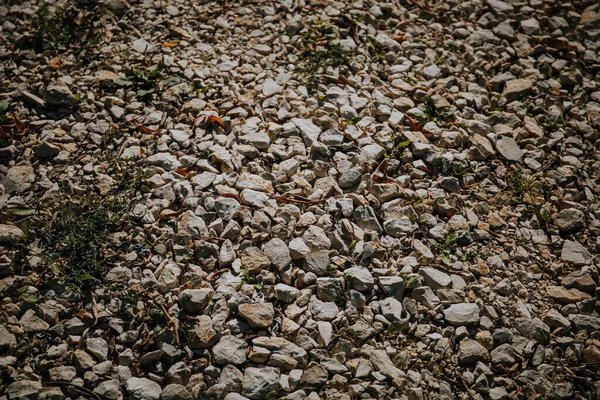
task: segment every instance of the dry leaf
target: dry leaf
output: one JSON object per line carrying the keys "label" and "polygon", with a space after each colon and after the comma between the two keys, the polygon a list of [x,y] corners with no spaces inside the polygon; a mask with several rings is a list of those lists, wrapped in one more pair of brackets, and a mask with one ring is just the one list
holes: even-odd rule
{"label": "dry leaf", "polygon": [[157,129],[155,130],[142,125],[138,125],[138,127],[143,133],[152,134],[156,134],[160,132],[160,129]]}
{"label": "dry leaf", "polygon": [[173,33],[185,38],[190,38],[191,36],[188,32],[181,28],[176,26],[169,26],[169,30]]}
{"label": "dry leaf", "polygon": [[61,68],[67,64],[67,62],[60,57],[55,57],[51,59],[50,59],[48,63],[48,66],[53,69],[56,70],[60,69]]}
{"label": "dry leaf", "polygon": [[217,125],[224,129],[225,129],[225,125],[223,121],[220,117],[214,116],[208,116],[205,122],[211,125]]}
{"label": "dry leaf", "polygon": [[174,47],[178,45],[178,43],[174,42],[166,42],[161,45],[164,47]]}
{"label": "dry leaf", "polygon": [[405,119],[409,125],[412,131],[415,131],[420,132],[422,128],[420,123],[407,115],[405,115]]}

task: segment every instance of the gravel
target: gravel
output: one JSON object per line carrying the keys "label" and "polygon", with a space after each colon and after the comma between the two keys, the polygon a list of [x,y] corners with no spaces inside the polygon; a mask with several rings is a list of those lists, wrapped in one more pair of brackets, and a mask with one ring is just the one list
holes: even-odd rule
{"label": "gravel", "polygon": [[[600,6],[591,1],[363,2],[202,2],[101,0],[106,9],[70,0],[48,3],[50,23],[34,25],[43,1],[1,4],[0,84],[0,351],[0,398],[25,399],[189,400],[194,399],[516,399],[521,398],[600,399],[600,309],[598,305],[600,249],[600,105]],[[90,227],[90,214],[104,222]],[[117,228],[101,234],[106,222]],[[79,204],[75,217],[65,211]]]}

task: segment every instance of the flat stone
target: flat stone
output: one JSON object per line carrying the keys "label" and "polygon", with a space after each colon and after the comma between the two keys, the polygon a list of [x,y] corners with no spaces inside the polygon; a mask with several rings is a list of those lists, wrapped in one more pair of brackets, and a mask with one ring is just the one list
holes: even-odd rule
{"label": "flat stone", "polygon": [[263,95],[267,97],[269,97],[275,94],[281,94],[283,91],[283,87],[276,82],[276,81],[270,78],[268,78],[263,82],[262,91]]}
{"label": "flat stone", "polygon": [[244,376],[242,386],[242,395],[255,400],[262,400],[267,398],[267,395],[277,395],[281,387],[280,384],[280,374],[278,368],[268,367],[257,368],[253,367],[247,367],[244,372]]}
{"label": "flat stone", "polygon": [[25,236],[24,232],[19,228],[17,226],[13,225],[0,224],[0,244],[8,245],[12,245],[16,244],[19,240],[23,239]]}
{"label": "flat stone", "polygon": [[477,324],[479,321],[479,315],[480,309],[476,304],[472,303],[460,303],[458,304],[453,304],[448,308],[444,312],[444,316],[447,321],[453,325],[458,326],[469,326]]}
{"label": "flat stone", "polygon": [[561,258],[563,261],[571,263],[577,266],[587,265],[591,263],[591,255],[588,250],[577,241],[565,240],[562,249],[561,254]]}
{"label": "flat stone", "polygon": [[591,299],[590,295],[577,289],[568,289],[562,286],[549,286],[546,290],[546,294],[550,297],[556,302],[560,304],[566,304],[577,303],[581,301]]}
{"label": "flat stone", "polygon": [[238,305],[238,314],[248,322],[252,328],[257,329],[267,328],[271,326],[274,316],[274,309],[272,303],[254,303],[250,304],[247,303]]}
{"label": "flat stone", "polygon": [[214,359],[217,364],[231,364],[238,365],[243,364],[246,360],[246,355],[247,343],[243,340],[231,335],[227,335],[222,337],[212,350],[214,355]]}
{"label": "flat stone", "polygon": [[516,162],[520,161],[523,156],[523,152],[513,138],[509,136],[501,136],[496,142],[496,149],[506,160]]}
{"label": "flat stone", "polygon": [[142,378],[132,377],[127,380],[125,384],[125,388],[128,393],[131,400],[160,400],[162,390],[159,384],[151,380],[146,378]]}
{"label": "flat stone", "polygon": [[533,87],[533,83],[527,79],[515,79],[506,82],[504,90],[502,94],[506,99],[509,102],[517,100],[520,100],[531,93]]}
{"label": "flat stone", "polygon": [[481,345],[477,340],[464,339],[460,342],[458,356],[458,360],[460,364],[467,365],[474,364],[480,361],[487,362],[489,359],[489,354],[486,348]]}
{"label": "flat stone", "polygon": [[421,267],[418,272],[423,278],[425,285],[430,287],[434,290],[443,289],[451,287],[452,283],[451,277],[446,273],[435,268],[431,267]]}
{"label": "flat stone", "polygon": [[369,359],[377,371],[378,371],[387,377],[393,379],[400,376],[404,376],[403,372],[393,364],[385,350],[371,350],[369,353]]}

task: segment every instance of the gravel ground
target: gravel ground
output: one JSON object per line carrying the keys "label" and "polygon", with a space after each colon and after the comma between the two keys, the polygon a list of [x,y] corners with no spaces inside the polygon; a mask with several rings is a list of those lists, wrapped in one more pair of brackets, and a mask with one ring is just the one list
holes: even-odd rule
{"label": "gravel ground", "polygon": [[0,0],[0,399],[97,399],[106,400],[277,399],[600,399],[600,288],[600,4],[588,0],[307,1],[72,0],[46,3]]}

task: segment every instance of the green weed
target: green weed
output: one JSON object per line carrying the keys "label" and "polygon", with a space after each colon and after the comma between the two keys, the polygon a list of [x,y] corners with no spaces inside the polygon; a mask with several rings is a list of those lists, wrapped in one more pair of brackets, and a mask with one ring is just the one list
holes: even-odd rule
{"label": "green weed", "polygon": [[336,68],[345,65],[349,65],[353,55],[353,52],[345,50],[338,44],[333,44],[330,39],[334,34],[333,26],[324,23],[320,23],[311,27],[302,35],[301,46],[301,52],[299,56],[301,62],[299,70],[308,80],[311,83],[316,83],[317,79],[316,75],[323,73],[330,67]]}
{"label": "green weed", "polygon": [[77,0],[69,0],[65,4],[53,7],[45,1],[31,18],[32,35],[33,45],[38,48],[43,48],[43,43],[48,42],[57,48],[64,49],[74,45],[97,44],[105,37],[104,27],[108,14],[106,7],[101,3],[87,4]]}
{"label": "green weed", "polygon": [[48,278],[57,280],[74,294],[80,296],[87,290],[102,282],[106,273],[111,267],[108,257],[109,250],[116,250],[109,240],[109,236],[120,229],[126,221],[127,213],[144,183],[144,174],[139,170],[130,171],[124,168],[121,173],[114,173],[117,183],[110,194],[103,196],[91,192],[75,200],[68,200],[51,209],[33,216],[22,223],[31,241],[39,238],[39,245],[42,249],[43,275]]}

